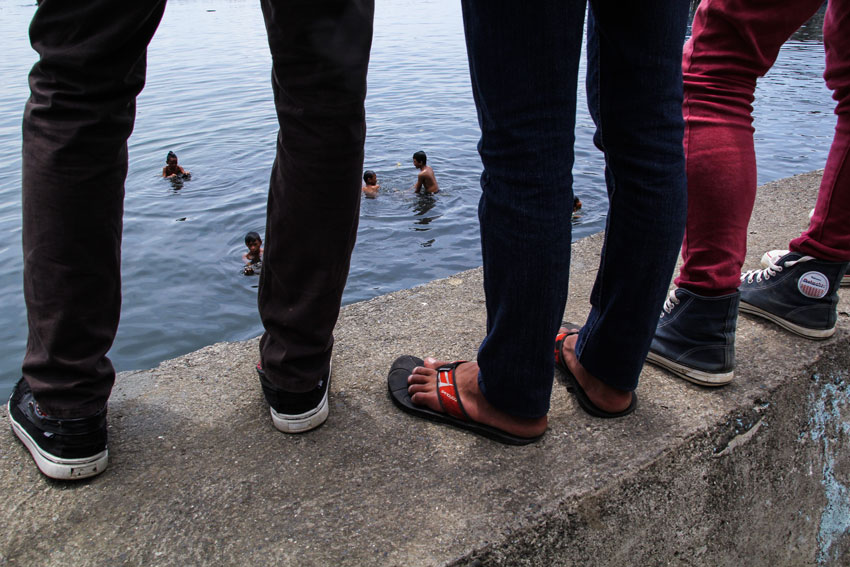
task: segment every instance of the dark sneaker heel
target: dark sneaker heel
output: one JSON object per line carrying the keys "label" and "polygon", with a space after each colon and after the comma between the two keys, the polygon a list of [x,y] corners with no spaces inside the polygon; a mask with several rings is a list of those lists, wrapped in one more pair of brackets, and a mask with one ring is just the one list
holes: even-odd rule
{"label": "dark sneaker heel", "polygon": [[108,462],[106,419],[106,408],[91,417],[71,419],[54,418],[46,415],[39,409],[26,380],[21,379],[16,386],[9,400],[7,407],[13,432],[29,451],[40,471],[47,477],[59,480],[77,480],[91,477],[101,473],[106,469]]}
{"label": "dark sneaker heel", "polygon": [[734,380],[735,354],[735,339],[739,298],[739,293],[716,297],[704,297],[679,288],[670,292],[666,301],[646,360],[659,366],[684,379],[703,386],[722,386]]}
{"label": "dark sneaker heel", "polygon": [[268,381],[261,364],[257,364],[257,371],[265,397],[270,407],[270,412],[275,429],[287,433],[303,433],[319,427],[327,420],[329,413],[328,397],[331,372],[330,366],[327,374],[319,383],[316,389],[305,393],[294,393],[282,391],[276,388]]}

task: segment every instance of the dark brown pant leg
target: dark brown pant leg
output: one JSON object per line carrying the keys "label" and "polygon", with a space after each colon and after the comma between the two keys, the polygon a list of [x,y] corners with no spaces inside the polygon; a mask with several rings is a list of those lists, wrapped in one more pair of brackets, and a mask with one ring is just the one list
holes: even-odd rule
{"label": "dark brown pant leg", "polygon": [[127,171],[127,141],[134,124],[136,97],[144,85],[147,46],[163,14],[165,0],[87,0],[83,2],[41,0],[29,30],[32,46],[41,56],[29,75],[31,95],[26,105],[23,123],[23,222],[24,290],[30,331],[22,371],[42,409],[55,417],[77,417],[94,413],[106,404],[114,379],[114,370],[106,354],[112,344],[118,324],[121,303],[120,261],[124,184]]}
{"label": "dark brown pant leg", "polygon": [[288,1],[262,0],[273,63],[272,82],[280,129],[277,142],[277,154],[271,175],[263,265],[258,300],[259,311],[266,331],[261,341],[261,359],[270,384],[285,391],[302,392],[312,389],[328,370],[334,331],[358,226],[365,125],[366,78],[372,34],[373,0],[312,0]]}

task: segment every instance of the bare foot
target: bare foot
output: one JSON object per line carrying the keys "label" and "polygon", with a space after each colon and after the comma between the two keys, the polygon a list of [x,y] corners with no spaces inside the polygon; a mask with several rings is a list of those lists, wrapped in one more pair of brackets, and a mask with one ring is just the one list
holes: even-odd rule
{"label": "bare foot", "polygon": [[[544,434],[549,421],[546,416],[535,419],[529,419],[512,416],[493,407],[483,396],[478,385],[478,362],[471,361],[459,365],[455,371],[455,380],[464,409],[472,420],[520,437],[532,438]],[[436,369],[447,363],[430,357],[424,360],[425,366],[416,366],[408,379],[408,391],[414,404],[425,406],[434,411],[445,412],[440,404],[437,390]]]}
{"label": "bare foot", "polygon": [[[577,334],[565,336],[561,351],[561,355],[565,363],[589,399],[601,410],[611,413],[618,413],[625,410],[631,405],[634,393],[613,388],[604,383],[589,373],[579,362],[575,354],[575,348],[578,338]],[[579,330],[562,327],[559,333]]]}

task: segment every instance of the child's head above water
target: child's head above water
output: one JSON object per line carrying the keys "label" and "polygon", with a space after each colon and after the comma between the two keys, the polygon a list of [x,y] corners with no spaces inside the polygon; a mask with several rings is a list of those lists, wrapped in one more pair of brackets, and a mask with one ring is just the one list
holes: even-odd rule
{"label": "child's head above water", "polygon": [[248,232],[245,236],[245,243],[249,251],[245,253],[243,257],[247,263],[253,263],[261,261],[262,247],[262,241],[259,234],[256,232]]}
{"label": "child's head above water", "polygon": [[413,159],[416,163],[417,162],[423,166],[427,164],[427,157],[424,151],[418,151],[413,154]]}
{"label": "child's head above water", "polygon": [[377,182],[377,177],[375,172],[371,170],[364,171],[363,178],[364,182],[368,185],[375,185]]}
{"label": "child's head above water", "polygon": [[245,236],[245,244],[250,248],[252,244],[256,242],[259,245],[263,244],[260,236],[257,232],[248,232]]}
{"label": "child's head above water", "polygon": [[173,151],[169,151],[166,158],[166,164],[169,165],[177,165],[178,161],[178,159],[176,155]]}

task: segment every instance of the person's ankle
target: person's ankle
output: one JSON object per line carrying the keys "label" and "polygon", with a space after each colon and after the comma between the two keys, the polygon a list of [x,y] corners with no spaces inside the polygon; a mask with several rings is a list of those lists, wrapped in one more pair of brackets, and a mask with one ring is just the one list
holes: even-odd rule
{"label": "person's ankle", "polygon": [[578,367],[573,373],[580,382],[580,384],[591,401],[601,409],[611,412],[616,412],[624,410],[632,403],[633,396],[632,391],[622,390],[609,385],[600,379],[591,374],[576,360]]}

